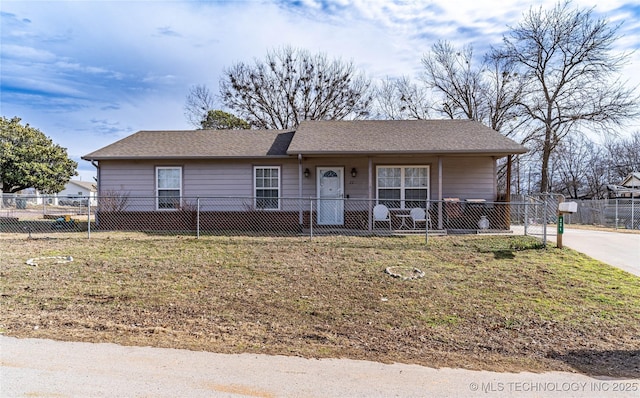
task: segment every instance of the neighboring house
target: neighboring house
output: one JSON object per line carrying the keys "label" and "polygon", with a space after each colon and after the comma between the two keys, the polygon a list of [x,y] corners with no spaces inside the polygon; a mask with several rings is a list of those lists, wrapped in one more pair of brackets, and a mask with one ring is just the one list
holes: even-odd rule
{"label": "neighboring house", "polygon": [[319,225],[345,226],[345,200],[361,199],[367,204],[383,203],[393,210],[423,207],[426,201],[450,198],[496,201],[498,197],[496,172],[498,159],[527,152],[526,148],[478,122],[466,120],[425,120],[395,121],[305,121],[294,131],[256,130],[141,131],[82,157],[97,167],[99,196],[118,192],[131,198],[154,197],[144,210],[165,212],[184,209],[184,198],[231,197],[250,199],[231,211],[265,210],[281,217],[286,213],[300,214],[290,219],[301,221],[310,215],[294,201],[285,201],[284,198],[315,198],[321,202],[313,216]]}
{"label": "neighboring house", "polygon": [[97,191],[95,182],[88,182],[76,180],[70,180],[65,186],[63,190],[57,193],[58,204],[63,205],[86,206],[90,203],[95,206],[96,202],[96,197]]}
{"label": "neighboring house", "polygon": [[60,205],[65,205],[86,206],[89,202],[93,205],[97,204],[96,199],[97,190],[95,183],[75,180],[68,181],[63,190],[54,195],[48,194],[43,194],[34,188],[28,188],[21,191],[18,194],[26,199],[30,204],[39,204]]}
{"label": "neighboring house", "polygon": [[621,185],[607,185],[607,189],[609,190],[609,198],[640,198],[640,173],[636,172],[628,174],[622,181]]}
{"label": "neighboring house", "polygon": [[633,197],[635,198],[640,197],[640,172],[632,172],[627,175],[623,180],[620,185],[608,185],[607,188],[609,190],[611,198],[629,198]]}
{"label": "neighboring house", "polygon": [[634,189],[640,189],[640,172],[632,172],[626,177],[625,178],[621,184],[623,186],[627,188]]}

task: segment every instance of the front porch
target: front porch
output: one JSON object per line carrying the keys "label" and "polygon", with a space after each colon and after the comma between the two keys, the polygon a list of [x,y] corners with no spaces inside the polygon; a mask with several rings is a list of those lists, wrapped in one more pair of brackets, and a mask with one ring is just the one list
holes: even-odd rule
{"label": "front porch", "polygon": [[[127,205],[118,210],[98,205],[96,209],[96,230],[186,231],[193,230],[209,233],[256,233],[263,232],[287,234],[316,234],[387,235],[483,233],[506,233],[510,231],[512,213],[510,204],[505,202],[447,201],[428,201],[418,208],[419,216],[415,214],[416,207],[405,209],[388,209],[384,219],[377,218],[373,208],[380,205],[374,201],[355,199],[339,199],[327,204],[321,199],[276,198],[278,209],[257,209],[251,206],[254,198],[183,198],[183,204],[179,209],[165,210],[149,210],[149,204],[155,203],[155,198],[132,198]],[[319,209],[329,209],[335,213],[328,219],[319,218]]]}

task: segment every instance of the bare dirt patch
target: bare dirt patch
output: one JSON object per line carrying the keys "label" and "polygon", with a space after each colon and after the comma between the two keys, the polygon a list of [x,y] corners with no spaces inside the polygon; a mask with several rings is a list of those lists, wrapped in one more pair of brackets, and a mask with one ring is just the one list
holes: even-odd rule
{"label": "bare dirt patch", "polygon": [[[427,366],[509,371],[563,370],[619,377],[640,377],[640,279],[568,249],[540,248],[537,240],[522,237],[464,236],[432,238],[428,247],[420,237],[360,238],[356,237],[282,238],[238,237],[152,237],[125,235],[119,238],[65,239],[3,239],[0,275],[0,332],[10,336],[191,349],[225,353],[245,352],[316,357],[335,357],[419,364]],[[384,271],[389,267],[420,270],[425,275],[415,279],[394,278]],[[42,262],[35,266],[24,264],[29,257],[72,256],[73,262],[58,264]]]}

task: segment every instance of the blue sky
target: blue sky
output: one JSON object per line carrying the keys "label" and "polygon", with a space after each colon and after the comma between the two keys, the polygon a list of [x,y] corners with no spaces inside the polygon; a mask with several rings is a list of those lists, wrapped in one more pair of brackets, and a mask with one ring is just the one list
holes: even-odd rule
{"label": "blue sky", "polygon": [[[69,156],[78,161],[80,177],[89,181],[95,174],[94,167],[79,157],[139,130],[191,129],[184,116],[184,102],[191,86],[204,83],[216,94],[222,69],[240,61],[250,62],[255,58],[262,59],[268,50],[288,44],[351,62],[373,79],[406,75],[416,79],[421,69],[420,59],[438,39],[446,39],[457,45],[473,44],[476,54],[483,54],[490,45],[497,45],[509,26],[515,26],[533,2],[516,0],[450,0],[416,1],[326,0],[150,1],[24,1],[3,0],[0,4],[0,115],[7,117],[17,116],[68,149]],[[573,6],[595,8],[596,16],[604,16],[613,24],[623,22],[617,44],[619,51],[635,51],[623,75],[633,86],[640,83],[640,3],[628,0],[602,2],[574,0]],[[557,2],[544,0],[535,3],[550,9]],[[640,122],[627,128],[634,131],[640,129]]]}

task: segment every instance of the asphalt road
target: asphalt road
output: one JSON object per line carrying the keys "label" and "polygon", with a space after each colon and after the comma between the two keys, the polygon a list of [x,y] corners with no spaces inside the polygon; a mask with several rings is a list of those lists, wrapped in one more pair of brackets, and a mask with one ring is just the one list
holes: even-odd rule
{"label": "asphalt road", "polygon": [[19,339],[0,336],[1,355],[0,392],[1,397],[287,397],[564,397],[637,397],[640,393],[640,379],[598,379],[579,374],[557,372],[543,373],[501,373],[452,369],[435,369],[416,365],[382,364],[373,362],[338,359],[317,360],[294,357],[256,355],[252,354],[231,355],[145,347],[125,347],[112,344],[97,344],[31,339]]}

